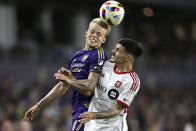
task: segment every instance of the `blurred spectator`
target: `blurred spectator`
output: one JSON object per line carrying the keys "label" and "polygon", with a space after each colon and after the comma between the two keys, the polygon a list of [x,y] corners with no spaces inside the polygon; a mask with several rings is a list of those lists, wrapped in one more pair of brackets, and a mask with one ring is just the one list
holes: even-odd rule
{"label": "blurred spectator", "polygon": [[4,120],[1,127],[1,131],[15,131],[15,127],[13,122],[12,124],[12,121],[8,120]]}
{"label": "blurred spectator", "polygon": [[17,130],[20,131],[32,131],[31,124],[27,122],[20,121],[18,124],[19,125]]}

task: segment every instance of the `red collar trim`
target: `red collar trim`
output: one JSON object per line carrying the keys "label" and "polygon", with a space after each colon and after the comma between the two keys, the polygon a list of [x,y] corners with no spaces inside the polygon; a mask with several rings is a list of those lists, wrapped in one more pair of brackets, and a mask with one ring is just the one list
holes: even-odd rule
{"label": "red collar trim", "polygon": [[117,67],[117,65],[115,65],[113,69],[116,74],[124,74],[134,72],[133,68],[130,72],[118,72],[116,71]]}

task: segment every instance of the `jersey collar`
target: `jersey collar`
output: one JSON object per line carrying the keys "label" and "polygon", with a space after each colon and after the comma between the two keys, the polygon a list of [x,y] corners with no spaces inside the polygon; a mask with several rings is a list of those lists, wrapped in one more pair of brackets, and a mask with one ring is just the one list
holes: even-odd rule
{"label": "jersey collar", "polygon": [[113,69],[116,74],[124,74],[134,72],[133,68],[130,72],[118,72],[116,71],[117,67],[117,65],[115,64]]}

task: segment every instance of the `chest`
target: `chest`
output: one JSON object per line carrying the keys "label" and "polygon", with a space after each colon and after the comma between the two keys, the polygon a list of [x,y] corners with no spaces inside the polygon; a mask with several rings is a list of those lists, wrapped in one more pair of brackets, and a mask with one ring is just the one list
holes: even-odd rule
{"label": "chest", "polygon": [[130,79],[129,74],[116,74],[112,71],[114,70],[106,69],[108,70],[103,70],[98,82],[96,92],[97,97],[101,97],[106,100],[111,101],[115,101],[118,97],[125,89],[127,84],[130,83]]}
{"label": "chest", "polygon": [[71,60],[70,65],[70,69],[72,73],[86,72],[84,71],[88,70],[88,63],[90,54],[83,54],[81,55],[79,54],[77,55]]}

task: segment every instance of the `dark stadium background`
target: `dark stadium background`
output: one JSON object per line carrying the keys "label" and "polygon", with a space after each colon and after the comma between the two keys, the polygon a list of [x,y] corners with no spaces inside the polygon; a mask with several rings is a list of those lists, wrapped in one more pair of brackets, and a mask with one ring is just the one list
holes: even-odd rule
{"label": "dark stadium background", "polygon": [[[84,42],[85,38],[84,34],[88,27],[88,24],[91,19],[99,16],[99,8],[104,0],[41,0],[0,0],[0,131],[68,131],[71,121],[71,108],[70,91],[57,101],[53,103],[36,115],[31,124],[22,122],[25,111],[32,106],[48,92],[58,82],[53,78],[53,74],[61,67],[66,65],[72,53],[79,50],[84,47]],[[196,74],[196,0],[118,0],[123,4],[126,13],[123,22],[118,26],[113,28],[111,33],[104,47],[110,57],[110,50],[113,49],[118,39],[122,37],[130,37],[144,44],[144,55],[135,62],[134,69],[138,74],[141,80],[141,87],[139,92],[129,109],[127,118],[129,127],[129,131],[196,131]]]}

